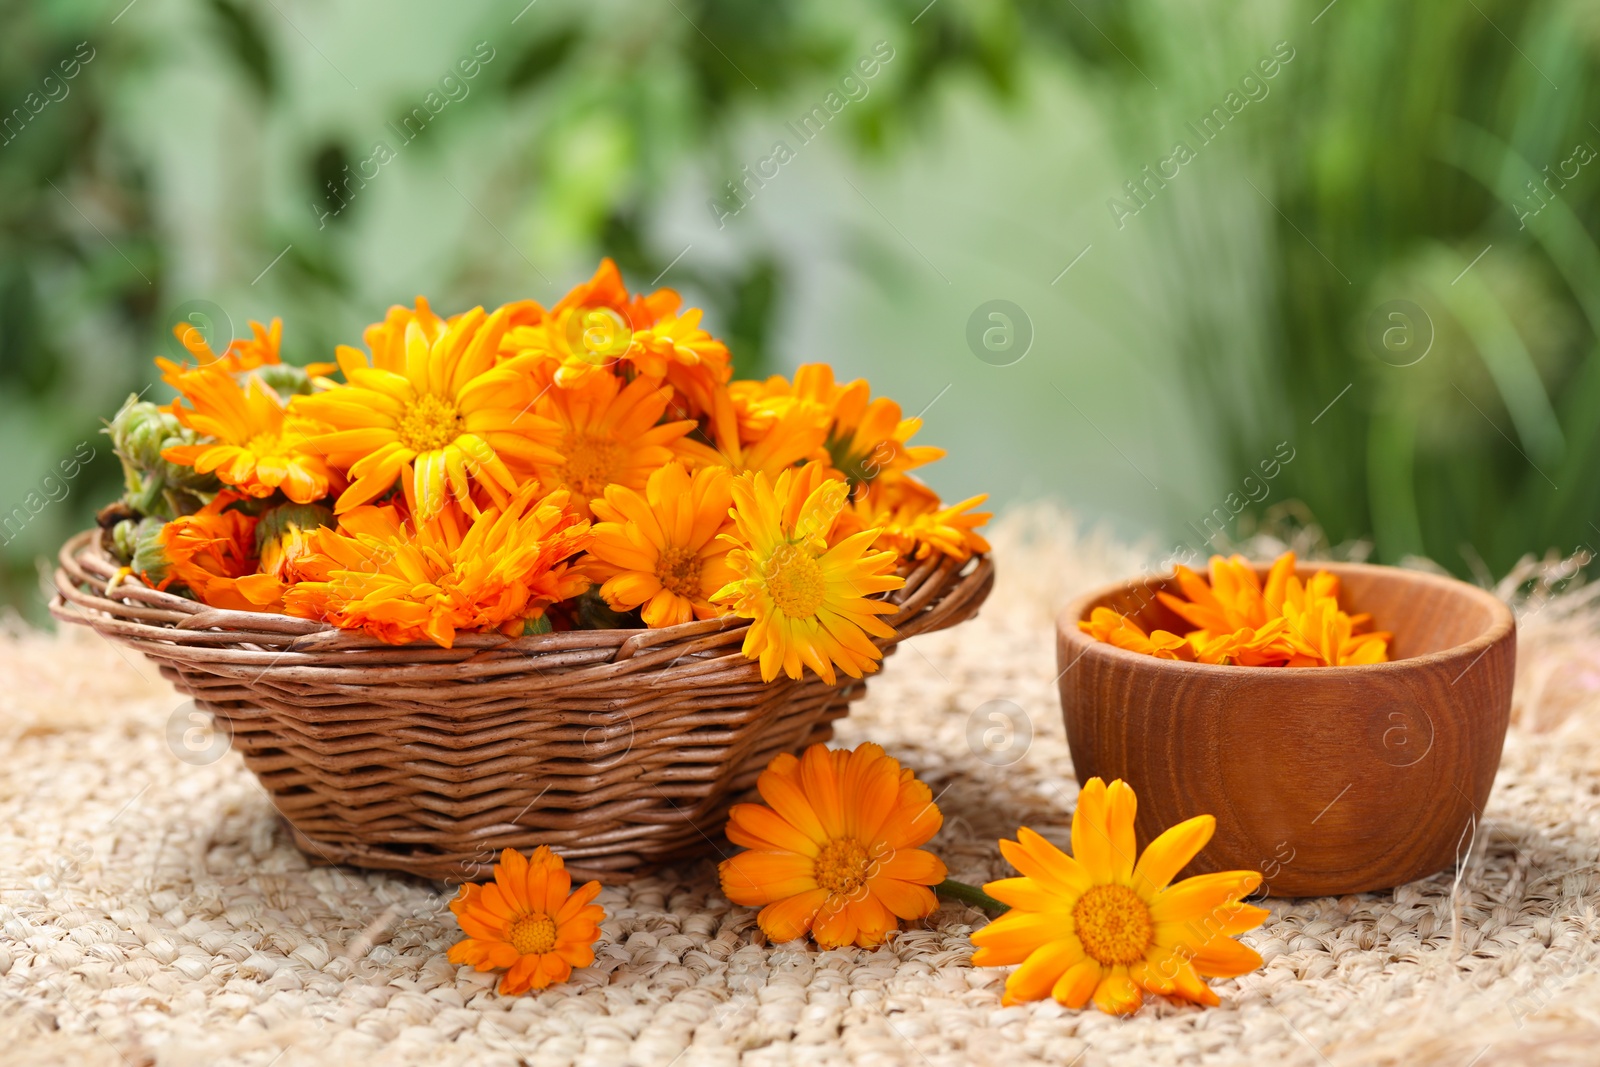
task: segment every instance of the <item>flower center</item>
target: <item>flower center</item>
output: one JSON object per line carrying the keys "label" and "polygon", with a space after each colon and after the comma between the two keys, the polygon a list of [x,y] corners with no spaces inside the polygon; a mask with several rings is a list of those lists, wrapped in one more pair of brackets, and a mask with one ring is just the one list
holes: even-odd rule
{"label": "flower center", "polygon": [[699,591],[701,580],[701,560],[691,549],[669,546],[660,553],[656,569],[656,575],[664,587],[673,593],[692,597]]}
{"label": "flower center", "polygon": [[461,429],[459,413],[455,405],[445,398],[429,393],[421,396],[407,405],[400,417],[397,432],[400,442],[408,449],[420,454],[436,451],[450,444],[460,435]]}
{"label": "flower center", "polygon": [[1073,909],[1072,913],[1079,939],[1088,954],[1103,965],[1130,964],[1144,958],[1154,935],[1148,906],[1129,888],[1119,885],[1098,885],[1085,892]]}
{"label": "flower center", "polygon": [[777,607],[787,616],[794,618],[812,618],[824,603],[826,592],[826,579],[815,557],[802,548],[793,544],[785,544],[778,547],[768,559],[766,567],[768,589]]}
{"label": "flower center", "polygon": [[552,952],[556,945],[556,924],[547,914],[537,913],[519,919],[511,928],[508,941],[520,955],[536,955]]}
{"label": "flower center", "polygon": [[244,448],[256,456],[275,455],[281,452],[281,434],[274,432],[263,432],[253,436],[245,443]]}
{"label": "flower center", "polygon": [[587,497],[593,498],[603,495],[606,486],[615,481],[626,454],[624,446],[612,439],[590,434],[567,434],[561,450],[566,457],[563,479],[567,487]]}
{"label": "flower center", "polygon": [[868,852],[858,841],[850,838],[832,839],[825,845],[815,861],[814,876],[819,886],[831,895],[849,896],[859,891],[866,881],[869,874],[871,864]]}

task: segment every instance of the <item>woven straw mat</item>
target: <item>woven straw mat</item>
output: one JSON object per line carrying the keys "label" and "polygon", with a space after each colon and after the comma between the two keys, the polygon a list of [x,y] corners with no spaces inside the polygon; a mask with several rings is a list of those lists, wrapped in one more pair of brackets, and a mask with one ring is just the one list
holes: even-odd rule
{"label": "woven straw mat", "polygon": [[[1154,1000],[1126,1021],[1046,1003],[1002,1008],[1003,969],[973,969],[968,935],[985,917],[953,903],[876,951],[767,945],[748,910],[721,897],[712,861],[700,860],[600,894],[607,913],[594,965],[542,994],[499,998],[492,977],[449,964],[445,951],[460,936],[440,886],[392,874],[313,866],[286,838],[265,795],[232,752],[200,766],[178,760],[166,737],[180,700],[147,664],[80,627],[55,636],[13,627],[0,654],[0,1062],[145,1065],[371,1063],[639,1065],[897,1063],[926,1067],[963,1064],[1266,1063],[1278,1065],[1600,1063],[1600,980],[1595,907],[1600,903],[1600,608],[1582,591],[1523,611],[1515,718],[1487,815],[1462,868],[1382,893],[1272,903],[1269,923],[1244,937],[1267,961],[1260,971],[1215,984],[1224,1006],[1207,1011]],[[1076,790],[1054,690],[1053,611],[1078,589],[1136,572],[1153,553],[1073,530],[1059,511],[1027,509],[1010,513],[995,532],[1000,584],[977,621],[906,643],[839,731],[839,744],[877,740],[931,785],[946,819],[932,846],[958,879],[974,883],[1011,874],[994,843],[1024,824],[1065,842]],[[1027,712],[1034,737],[1020,762],[993,768],[972,753],[971,713],[989,700],[1009,700]]]}

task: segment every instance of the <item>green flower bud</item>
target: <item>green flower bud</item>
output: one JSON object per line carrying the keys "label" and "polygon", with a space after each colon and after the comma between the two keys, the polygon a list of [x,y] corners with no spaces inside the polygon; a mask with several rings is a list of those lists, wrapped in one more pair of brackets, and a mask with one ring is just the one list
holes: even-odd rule
{"label": "green flower bud", "polygon": [[309,395],[313,390],[311,380],[303,368],[292,364],[265,364],[247,373],[257,377],[267,386],[277,392],[280,398],[286,402],[292,395]]}
{"label": "green flower bud", "polygon": [[336,523],[332,510],[319,504],[286,503],[271,508],[263,513],[255,531],[255,541],[258,557],[269,543],[282,537],[291,527],[306,531],[314,530],[319,527],[334,527]]}
{"label": "green flower bud", "polygon": [[198,473],[191,468],[173,464],[161,458],[162,451],[170,447],[199,443],[201,436],[181,425],[176,417],[153,404],[131,395],[105,429],[123,468],[125,484],[124,503],[139,513],[168,520],[198,510],[221,488],[215,475]]}
{"label": "green flower bud", "polygon": [[158,518],[146,517],[138,520],[123,519],[112,528],[112,545],[114,553],[139,576],[153,584],[158,584],[166,579],[169,563],[161,537],[166,521]]}

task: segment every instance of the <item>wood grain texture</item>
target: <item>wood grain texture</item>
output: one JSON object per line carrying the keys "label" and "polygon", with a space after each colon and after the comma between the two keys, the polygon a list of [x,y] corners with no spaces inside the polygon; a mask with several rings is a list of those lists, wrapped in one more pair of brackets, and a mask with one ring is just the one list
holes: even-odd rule
{"label": "wood grain texture", "polygon": [[1509,609],[1492,594],[1461,582],[1425,573],[1361,564],[1310,563],[1297,569],[1303,578],[1322,568],[1339,576],[1343,607],[1373,614],[1376,628],[1394,633],[1388,664],[1323,668],[1237,667],[1159,660],[1096,641],[1076,626],[1098,605],[1130,614],[1144,627],[1182,632],[1188,627],[1154,597],[1171,579],[1156,578],[1104,588],[1070,604],[1057,619],[1059,687],[1067,735],[1077,778],[1126,779],[1138,794],[1137,829],[1141,848],[1168,826],[1205,812],[1217,818],[1216,836],[1184,874],[1234,869],[1261,870],[1269,896],[1329,895],[1387,888],[1435,873],[1465,855],[1493,784],[1509,719],[1516,644],[1515,621]]}
{"label": "wood grain texture", "polygon": [[[61,621],[84,624],[147,655],[176,688],[231,729],[233,745],[267,791],[299,847],[316,859],[451,880],[487,878],[501,849],[549,845],[564,856],[575,878],[617,882],[718,846],[728,812],[774,756],[831,738],[833,723],[865,692],[865,683],[842,675],[831,685],[807,670],[801,680],[761,681],[759,665],[739,652],[750,621],[732,616],[656,629],[583,630],[517,638],[461,633],[452,649],[426,644],[394,646],[314,620],[217,609],[130,581],[107,591],[118,564],[105,550],[100,530],[73,537],[61,551],[51,612]],[[980,555],[964,562],[935,557],[905,569],[906,585],[893,592],[895,638],[874,640],[886,655],[904,638],[953,625],[975,615],[993,586],[993,560]]]}

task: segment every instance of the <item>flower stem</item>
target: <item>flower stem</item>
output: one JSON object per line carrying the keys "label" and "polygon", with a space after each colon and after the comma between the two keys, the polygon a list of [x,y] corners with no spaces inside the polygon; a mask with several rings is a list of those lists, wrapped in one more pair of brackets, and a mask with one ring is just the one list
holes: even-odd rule
{"label": "flower stem", "polygon": [[938,897],[961,902],[988,912],[994,917],[1009,910],[1009,906],[993,898],[977,887],[947,878],[932,888]]}

